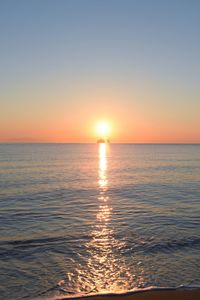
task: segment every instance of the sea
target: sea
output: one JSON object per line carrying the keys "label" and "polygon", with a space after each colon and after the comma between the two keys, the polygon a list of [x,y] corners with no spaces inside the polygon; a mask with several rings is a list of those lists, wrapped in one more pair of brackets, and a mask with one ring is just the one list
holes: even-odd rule
{"label": "sea", "polygon": [[59,297],[105,293],[115,293],[147,288],[152,286],[161,287],[200,286],[200,145],[130,144],[0,144],[0,299],[8,300],[27,299],[52,299]]}

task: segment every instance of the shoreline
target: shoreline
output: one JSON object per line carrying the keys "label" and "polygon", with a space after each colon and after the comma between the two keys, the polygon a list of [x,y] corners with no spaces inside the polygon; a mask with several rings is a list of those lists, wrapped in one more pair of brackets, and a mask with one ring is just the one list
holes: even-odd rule
{"label": "shoreline", "polygon": [[183,286],[175,288],[154,287],[150,287],[142,289],[136,289],[131,291],[120,293],[112,293],[88,294],[78,294],[65,296],[63,295],[58,295],[47,297],[49,296],[40,296],[33,299],[38,300],[67,300],[71,299],[75,300],[79,300],[83,299],[88,300],[170,300],[195,300],[200,299],[200,287],[188,287]]}
{"label": "shoreline", "polygon": [[96,300],[170,300],[179,300],[177,299],[184,300],[195,300],[200,299],[200,287],[186,287],[170,288],[166,288],[150,287],[150,288],[134,290],[129,292],[123,293],[114,293],[86,295],[67,296],[60,298],[54,298],[56,299],[65,300],[70,299],[77,300],[81,299]]}

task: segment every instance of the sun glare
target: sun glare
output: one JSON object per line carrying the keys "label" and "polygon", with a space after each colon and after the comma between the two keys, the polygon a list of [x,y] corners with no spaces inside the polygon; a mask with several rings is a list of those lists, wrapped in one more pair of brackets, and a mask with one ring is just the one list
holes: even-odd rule
{"label": "sun glare", "polygon": [[103,137],[107,137],[110,132],[110,127],[108,123],[106,122],[101,122],[97,124],[97,132],[99,136]]}

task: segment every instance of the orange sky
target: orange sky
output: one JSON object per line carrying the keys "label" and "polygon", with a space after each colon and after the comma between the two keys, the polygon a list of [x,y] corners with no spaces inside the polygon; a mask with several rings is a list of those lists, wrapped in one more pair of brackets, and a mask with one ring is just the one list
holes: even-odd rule
{"label": "orange sky", "polygon": [[[65,89],[56,90],[54,85],[48,87],[48,91],[42,88],[38,90],[30,89],[9,91],[7,98],[8,100],[3,105],[3,109],[0,113],[1,114],[0,141],[5,142],[95,142],[98,137],[96,129],[96,125],[99,121],[104,120],[109,122],[111,126],[110,139],[114,142],[139,143],[200,143],[200,120],[199,116],[200,106],[197,101],[190,105],[189,96],[184,88],[170,92],[160,87],[156,87],[152,82],[144,83],[145,89],[143,90],[140,84],[135,84],[132,88],[125,86],[109,87],[97,84],[90,89],[90,84],[81,85],[74,87],[66,91]],[[17,101],[11,102],[12,97]]]}
{"label": "orange sky", "polygon": [[[27,102],[28,93],[23,91],[19,94],[21,99],[10,107],[10,103],[4,104],[4,110],[9,113],[1,116],[1,124],[0,133],[1,141],[18,142],[95,142],[98,137],[96,129],[96,125],[99,121],[104,120],[109,122],[111,127],[110,138],[112,142],[141,143],[200,143],[200,134],[199,103],[193,109],[187,101],[182,101],[184,96],[183,93],[176,93],[176,103],[172,100],[163,102],[159,99],[166,99],[168,95],[164,92],[145,88],[145,92],[135,88],[127,90],[121,86],[121,91],[117,87],[117,91],[111,90],[106,90],[102,93],[103,87],[93,90],[87,90],[79,88],[79,92],[71,92],[58,95],[51,89],[47,92],[46,99],[44,99],[42,93],[36,96],[33,90],[30,97],[32,101]],[[70,102],[66,101],[69,96],[74,100]],[[122,93],[125,89],[127,93]],[[34,101],[35,97],[39,101]]]}

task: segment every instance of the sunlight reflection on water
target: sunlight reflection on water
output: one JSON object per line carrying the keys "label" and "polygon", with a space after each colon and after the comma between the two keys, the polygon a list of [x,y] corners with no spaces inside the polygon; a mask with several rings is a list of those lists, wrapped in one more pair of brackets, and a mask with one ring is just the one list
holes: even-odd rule
{"label": "sunlight reflection on water", "polygon": [[101,201],[103,197],[103,200],[107,199],[106,195],[103,194],[106,192],[108,185],[108,181],[106,173],[107,167],[107,148],[108,146],[104,143],[100,143],[99,146],[99,185],[100,195],[102,195],[102,198],[100,198]]}
{"label": "sunlight reflection on water", "polygon": [[112,291],[115,292],[127,289],[130,283],[131,275],[126,265],[122,260],[119,253],[121,248],[125,247],[125,243],[120,241],[115,238],[113,229],[109,225],[109,221],[112,217],[112,208],[109,204],[109,197],[107,194],[109,183],[107,176],[107,170],[108,166],[107,157],[108,145],[103,143],[99,145],[99,178],[98,182],[99,186],[99,195],[98,199],[99,203],[99,209],[96,215],[97,222],[95,227],[91,234],[91,240],[85,245],[89,253],[89,257],[87,265],[87,269],[85,275],[87,279],[92,283],[92,290],[100,292]]}
{"label": "sunlight reflection on water", "polygon": [[108,162],[108,155],[109,145],[104,143],[99,144],[98,153],[99,153],[98,162],[99,163],[98,170],[98,195],[97,199],[99,203],[97,212],[96,213],[96,222],[90,234],[91,238],[85,243],[84,248],[86,249],[84,257],[80,255],[81,261],[75,269],[73,273],[68,273],[68,282],[66,282],[65,287],[68,291],[71,284],[71,290],[75,291],[78,293],[82,292],[86,293],[97,292],[110,292],[108,291],[116,292],[128,290],[132,286],[135,275],[132,275],[126,263],[123,259],[120,251],[126,248],[126,243],[123,241],[119,241],[115,236],[114,228],[112,225],[112,208],[109,202],[109,197],[108,193],[109,187],[109,181],[107,176]]}

